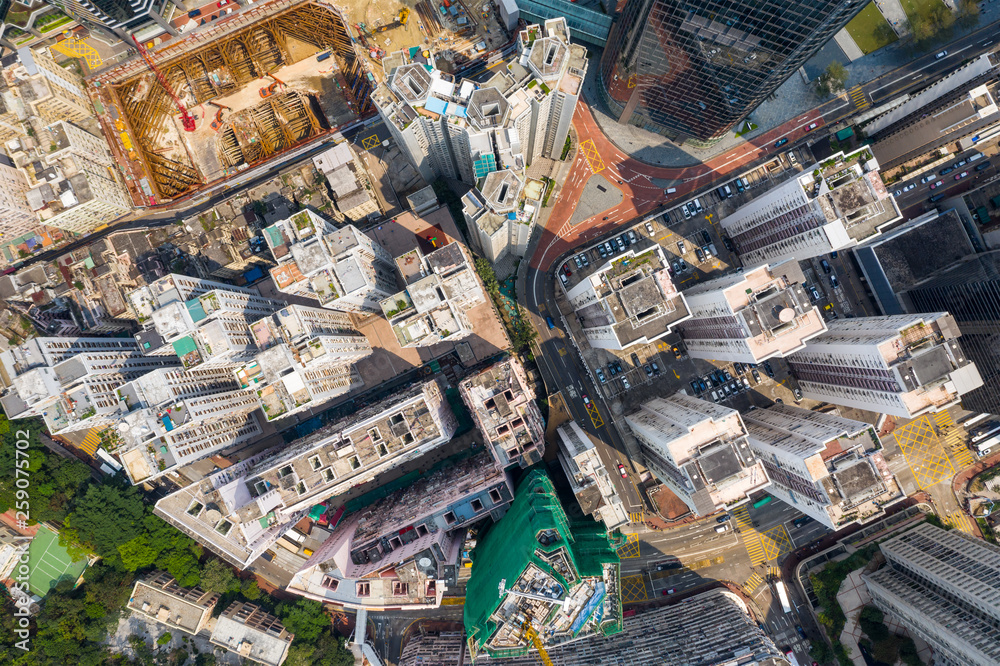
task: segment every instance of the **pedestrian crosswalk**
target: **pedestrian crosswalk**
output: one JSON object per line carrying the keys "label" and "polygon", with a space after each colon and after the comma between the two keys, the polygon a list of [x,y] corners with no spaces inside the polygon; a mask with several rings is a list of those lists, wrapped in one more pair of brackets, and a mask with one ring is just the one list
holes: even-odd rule
{"label": "pedestrian crosswalk", "polygon": [[943,522],[962,532],[969,534],[974,534],[969,517],[960,511],[955,512],[946,516],[945,515]]}
{"label": "pedestrian crosswalk", "polygon": [[751,575],[751,577],[743,584],[742,589],[748,596],[752,596],[756,590],[764,581],[762,577],[756,572]]}
{"label": "pedestrian crosswalk", "polygon": [[781,571],[779,567],[773,566],[768,566],[768,578],[775,580],[780,580],[781,576]]}
{"label": "pedestrian crosswalk", "polygon": [[95,456],[101,442],[100,435],[104,428],[92,428],[89,432],[80,445],[79,448],[90,456]]}
{"label": "pedestrian crosswalk", "polygon": [[866,98],[864,92],[860,86],[858,86],[849,91],[849,97],[857,109],[862,109],[870,105]]}
{"label": "pedestrian crosswalk", "polygon": [[957,425],[947,411],[942,411],[934,414],[934,420],[941,432],[944,440],[944,446],[948,455],[951,459],[956,470],[971,466],[975,461],[975,457],[966,444],[967,435],[964,429]]}
{"label": "pedestrian crosswalk", "polygon": [[750,558],[751,566],[755,566],[766,562],[766,559],[760,536],[754,527],[746,505],[742,505],[732,512],[745,547]]}
{"label": "pedestrian crosswalk", "polygon": [[629,512],[628,515],[629,520],[631,523],[640,524],[644,523],[644,516],[643,512]]}

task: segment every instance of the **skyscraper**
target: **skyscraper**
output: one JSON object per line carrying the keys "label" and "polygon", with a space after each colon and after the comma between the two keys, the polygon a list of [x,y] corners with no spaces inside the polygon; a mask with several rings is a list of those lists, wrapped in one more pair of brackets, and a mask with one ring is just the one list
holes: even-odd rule
{"label": "skyscraper", "polygon": [[932,311],[946,308],[958,324],[961,347],[978,368],[984,384],[961,398],[964,408],[981,412],[1000,413],[1000,297],[1000,252],[994,251],[981,254],[974,254],[940,271],[903,294],[900,299],[907,311]]}
{"label": "skyscraper", "polygon": [[690,138],[702,141],[718,140],[773,92],[867,4],[861,0],[641,0],[628,0],[611,30],[601,63],[601,94],[610,111],[623,124],[637,125],[680,142]]}
{"label": "skyscraper", "polygon": [[866,586],[877,606],[933,647],[936,664],[961,664],[965,666],[993,666],[1000,661],[1000,547],[955,530],[947,531],[925,522],[910,530],[882,543],[880,547],[887,564],[877,571],[863,576]]}

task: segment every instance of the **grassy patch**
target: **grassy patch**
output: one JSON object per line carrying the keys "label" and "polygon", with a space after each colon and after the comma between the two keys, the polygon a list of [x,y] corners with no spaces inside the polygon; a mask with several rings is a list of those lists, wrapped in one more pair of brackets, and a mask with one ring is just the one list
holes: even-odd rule
{"label": "grassy patch", "polygon": [[940,0],[900,0],[900,3],[909,20],[912,22],[915,17],[931,13],[935,6],[945,4]]}
{"label": "grassy patch", "polygon": [[745,121],[740,125],[740,130],[735,133],[735,137],[740,137],[747,133],[757,129],[757,125],[749,121]]}
{"label": "grassy patch", "polygon": [[867,5],[857,16],[848,23],[847,30],[859,48],[866,54],[870,53],[896,41],[898,38],[887,21],[872,2]]}

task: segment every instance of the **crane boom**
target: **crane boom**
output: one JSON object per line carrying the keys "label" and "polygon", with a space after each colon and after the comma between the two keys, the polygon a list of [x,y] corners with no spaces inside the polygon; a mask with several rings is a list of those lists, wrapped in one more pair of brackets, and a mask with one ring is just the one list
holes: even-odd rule
{"label": "crane boom", "polygon": [[182,124],[185,131],[191,132],[196,130],[195,119],[191,116],[186,108],[173,91],[166,80],[161,73],[156,67],[147,51],[133,34],[132,38],[142,56],[151,70],[152,70],[161,86],[164,88],[181,114]]}

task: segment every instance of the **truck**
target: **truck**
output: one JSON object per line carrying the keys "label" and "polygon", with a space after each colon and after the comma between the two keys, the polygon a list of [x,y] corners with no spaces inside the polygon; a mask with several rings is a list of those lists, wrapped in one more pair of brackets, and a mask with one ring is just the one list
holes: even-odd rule
{"label": "truck", "polygon": [[785,614],[789,613],[792,611],[785,587],[783,581],[775,581],[775,588],[778,594],[779,599]]}
{"label": "truck", "polygon": [[785,653],[785,657],[791,666],[800,666],[800,663],[795,656],[794,652],[791,650],[787,650]]}

